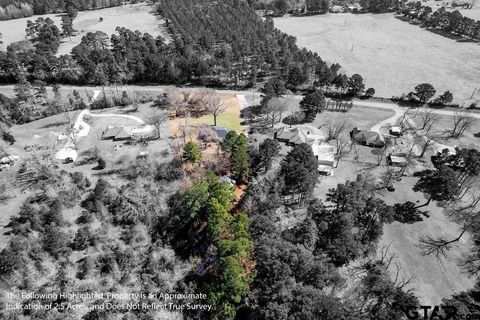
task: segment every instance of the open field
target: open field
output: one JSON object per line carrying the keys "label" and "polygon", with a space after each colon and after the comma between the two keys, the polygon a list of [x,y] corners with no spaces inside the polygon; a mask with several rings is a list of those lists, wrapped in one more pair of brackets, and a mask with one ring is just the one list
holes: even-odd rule
{"label": "open field", "polygon": [[[101,31],[105,33],[109,36],[114,33],[117,27],[124,27],[133,30],[138,30],[142,32],[147,32],[155,37],[162,34],[161,20],[156,16],[151,13],[152,6],[142,3],[138,4],[128,5],[97,10],[79,12],[77,17],[74,20],[74,28],[79,33],[73,37],[64,39],[57,53],[58,55],[69,54],[72,48],[79,44],[82,38],[86,33],[91,32]],[[55,22],[57,26],[61,29],[61,15],[49,14],[5,21],[0,21],[0,28],[4,41],[4,47],[13,42],[20,41],[25,39],[25,29],[28,20],[34,20],[39,17],[50,18]],[[104,18],[102,22],[98,21],[100,17]]]}
{"label": "open field", "polygon": [[[345,13],[303,17],[287,17],[273,19],[277,28],[298,38],[298,44],[316,52],[328,62],[339,62],[347,74],[358,73],[364,77],[367,87],[375,87],[377,96],[390,98],[392,96],[410,92],[418,83],[429,82],[437,89],[437,94],[449,89],[453,94],[456,101],[461,102],[470,98],[480,79],[480,46],[475,43],[461,43],[399,20],[391,14],[365,14],[357,15]],[[480,91],[474,97],[480,100]]]}

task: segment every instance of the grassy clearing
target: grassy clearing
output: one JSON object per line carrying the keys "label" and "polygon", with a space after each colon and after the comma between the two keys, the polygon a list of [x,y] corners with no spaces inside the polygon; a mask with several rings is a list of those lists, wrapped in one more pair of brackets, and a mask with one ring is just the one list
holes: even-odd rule
{"label": "grassy clearing", "polygon": [[[242,131],[240,115],[240,105],[236,97],[228,94],[222,94],[222,96],[228,106],[228,109],[217,117],[217,126],[219,126],[234,130],[240,132]],[[206,115],[201,117],[192,119],[191,121],[192,125],[214,125],[213,115]]]}
{"label": "grassy clearing", "polygon": [[[161,26],[162,22],[159,18],[151,13],[152,6],[144,3],[127,5],[90,11],[79,12],[74,21],[74,29],[78,31],[78,34],[70,38],[63,39],[63,41],[59,48],[57,55],[69,54],[72,48],[79,44],[82,38],[86,33],[100,31],[104,32],[109,36],[114,33],[117,27],[124,27],[133,30],[138,30],[142,32],[147,32],[155,37],[159,35],[166,35]],[[4,21],[0,21],[0,29],[4,39],[4,47],[13,42],[20,41],[25,39],[25,29],[28,20],[34,20],[39,17],[50,18],[61,28],[61,15],[49,14],[48,15],[34,16],[26,18]],[[104,18],[102,22],[98,21],[100,17]]]}
{"label": "grassy clearing", "polygon": [[[395,95],[411,92],[418,83],[429,82],[440,92],[450,90],[459,102],[469,99],[474,90],[478,86],[480,53],[476,43],[460,43],[394,18],[393,14],[366,14],[356,15],[346,13],[304,17],[287,17],[274,19],[275,25],[281,30],[297,37],[299,46],[304,46],[316,52],[324,59],[330,62],[338,62],[344,67],[344,71],[350,74],[359,73],[365,78],[367,86],[376,88],[376,95],[389,98]],[[480,100],[480,91],[475,97]]]}
{"label": "grassy clearing", "polygon": [[[220,93],[228,107],[225,112],[224,112],[217,117],[217,126],[224,127],[239,132],[243,131],[241,124],[240,111],[240,105],[236,96],[232,94],[226,93]],[[189,125],[196,127],[205,126],[205,125],[210,126],[214,124],[213,117],[212,115],[207,115],[197,118],[189,118]],[[178,118],[169,120],[171,133],[173,137],[177,137],[181,135],[179,128],[185,124],[185,118]]]}

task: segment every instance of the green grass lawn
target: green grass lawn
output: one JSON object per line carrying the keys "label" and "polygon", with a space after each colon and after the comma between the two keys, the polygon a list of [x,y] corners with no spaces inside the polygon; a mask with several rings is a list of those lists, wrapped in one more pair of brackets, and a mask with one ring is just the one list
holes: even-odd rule
{"label": "green grass lawn", "polygon": [[[223,127],[234,130],[239,132],[242,131],[240,115],[235,112],[227,112],[220,114],[217,118],[217,126]],[[192,125],[214,125],[213,115],[206,115],[201,117],[197,118],[191,120]]]}
{"label": "green grass lawn", "polygon": [[[241,125],[240,110],[240,106],[237,97],[231,94],[220,94],[223,98],[225,103],[228,107],[226,110],[217,117],[217,126],[224,127],[239,132],[243,131]],[[214,125],[213,115],[207,115],[197,118],[191,119],[191,125]]]}

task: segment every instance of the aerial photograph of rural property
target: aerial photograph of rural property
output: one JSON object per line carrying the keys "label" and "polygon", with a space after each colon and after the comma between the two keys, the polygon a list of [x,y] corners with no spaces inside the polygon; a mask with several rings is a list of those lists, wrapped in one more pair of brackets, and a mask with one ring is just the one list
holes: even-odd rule
{"label": "aerial photograph of rural property", "polygon": [[441,320],[480,319],[480,0],[465,0],[0,0],[0,320]]}

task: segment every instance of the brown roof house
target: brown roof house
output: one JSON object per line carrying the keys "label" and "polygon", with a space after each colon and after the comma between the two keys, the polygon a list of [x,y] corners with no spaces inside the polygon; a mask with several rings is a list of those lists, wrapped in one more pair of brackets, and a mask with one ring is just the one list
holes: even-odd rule
{"label": "brown roof house", "polygon": [[114,126],[108,125],[102,134],[102,139],[113,139],[114,141],[127,140],[131,139],[144,137],[150,134],[153,130],[153,126],[138,126],[140,127],[132,126]]}
{"label": "brown roof house", "polygon": [[305,143],[311,145],[317,141],[322,141],[326,140],[325,134],[320,130],[312,126],[303,126],[292,129],[288,129],[284,127],[281,128],[274,133],[274,138],[279,141],[291,146]]}
{"label": "brown roof house", "polygon": [[355,141],[357,143],[371,147],[373,147],[380,148],[385,147],[386,144],[384,136],[379,132],[375,132],[367,130],[359,130],[358,128],[354,128],[350,133],[350,135],[351,139]]}
{"label": "brown roof house", "polygon": [[105,130],[102,135],[102,138],[105,139],[122,140],[131,139],[131,133],[127,132],[129,131],[126,127],[120,126],[108,126]]}

